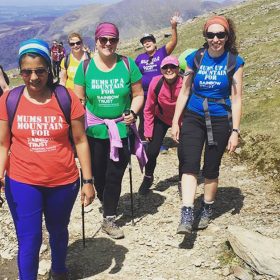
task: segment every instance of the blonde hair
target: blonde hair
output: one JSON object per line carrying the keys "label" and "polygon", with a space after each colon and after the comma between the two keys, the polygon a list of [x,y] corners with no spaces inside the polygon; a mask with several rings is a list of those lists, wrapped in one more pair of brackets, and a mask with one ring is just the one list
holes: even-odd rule
{"label": "blonde hair", "polygon": [[78,33],[74,32],[72,34],[71,32],[68,36],[68,43],[69,43],[71,39],[75,37],[79,38],[80,41],[83,42],[82,36]]}

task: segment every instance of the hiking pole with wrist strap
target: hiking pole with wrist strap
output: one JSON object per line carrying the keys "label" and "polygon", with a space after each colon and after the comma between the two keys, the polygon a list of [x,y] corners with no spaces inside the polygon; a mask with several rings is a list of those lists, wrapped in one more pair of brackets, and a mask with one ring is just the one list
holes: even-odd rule
{"label": "hiking pole with wrist strap", "polygon": [[[127,139],[128,143],[129,159],[128,168],[129,166],[129,173],[130,187],[130,191],[131,209],[131,217],[133,227],[135,225],[134,218],[134,210],[133,197],[133,193],[132,176],[132,170],[131,157],[130,134],[130,129],[128,125],[128,135]],[[126,115],[126,116],[130,114],[130,110],[125,110],[124,114]]]}

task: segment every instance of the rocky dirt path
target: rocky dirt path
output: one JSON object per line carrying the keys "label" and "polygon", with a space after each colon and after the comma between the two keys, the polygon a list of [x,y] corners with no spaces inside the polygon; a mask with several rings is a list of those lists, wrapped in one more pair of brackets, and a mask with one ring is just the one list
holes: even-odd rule
{"label": "rocky dirt path", "polygon": [[[177,187],[177,162],[176,148],[170,148],[166,154],[160,154],[156,171],[155,181],[151,193],[145,197],[137,195],[137,191],[142,179],[137,162],[133,158],[133,179],[135,214],[135,226],[131,226],[129,187],[129,179],[127,171],[123,183],[123,188],[119,210],[119,221],[125,232],[125,238],[121,240],[112,240],[100,231],[101,216],[99,203],[96,199],[93,205],[87,208],[85,216],[86,226],[86,248],[83,249],[81,237],[81,208],[78,200],[75,205],[70,226],[70,239],[68,261],[71,279],[96,279],[100,280],[115,279],[121,280],[126,279],[151,279],[155,280],[174,279],[197,279],[204,280],[236,279],[231,272],[231,267],[238,261],[226,246],[228,225],[239,225],[245,228],[260,232],[268,237],[280,238],[280,194],[273,191],[273,185],[263,176],[259,174],[253,174],[244,163],[238,164],[230,157],[226,155],[223,161],[217,198],[215,218],[211,225],[204,231],[194,231],[192,235],[187,238],[176,234],[180,211],[180,200]],[[17,279],[16,274],[15,259],[6,261],[6,257],[14,257],[16,252],[16,243],[11,219],[6,206],[1,211],[0,251],[1,257],[1,266],[0,279]],[[40,258],[45,261],[41,264],[42,271],[49,266],[49,250],[46,237]],[[196,209],[198,209],[203,189],[201,183],[199,187],[196,202]],[[254,279],[270,280],[275,278],[267,276],[254,274]],[[45,275],[39,279],[48,279]]]}

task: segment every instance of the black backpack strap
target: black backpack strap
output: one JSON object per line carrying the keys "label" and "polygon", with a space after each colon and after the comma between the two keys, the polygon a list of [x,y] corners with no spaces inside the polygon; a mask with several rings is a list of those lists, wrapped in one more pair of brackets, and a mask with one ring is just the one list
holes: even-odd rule
{"label": "black backpack strap", "polygon": [[158,97],[164,81],[164,77],[162,76],[157,83],[156,87],[155,87],[154,91],[156,98],[156,103],[158,106],[160,113],[163,114],[163,112],[162,108],[159,103],[158,101]]}
{"label": "black backpack strap", "polygon": [[193,78],[196,75],[201,65],[202,60],[205,54],[206,50],[205,48],[202,48],[198,49],[196,53],[194,58],[194,62],[193,69],[194,73]]}
{"label": "black backpack strap", "polygon": [[88,58],[84,60],[83,63],[83,69],[84,75],[85,77],[88,69],[88,66],[90,62],[91,58]]}
{"label": "black backpack strap", "polygon": [[235,54],[230,53],[232,52],[228,52],[227,63],[227,74],[229,82],[229,88],[231,93],[231,89],[233,82],[233,76],[235,72],[236,65],[237,59],[237,55]]}
{"label": "black backpack strap", "polygon": [[4,79],[7,85],[9,85],[10,82],[9,79],[8,75],[6,74],[2,66],[0,64],[0,68],[3,74]]}
{"label": "black backpack strap", "polygon": [[65,56],[64,65],[65,70],[67,70],[69,66],[70,62],[70,54],[68,54]]}
{"label": "black backpack strap", "polygon": [[129,73],[130,71],[130,65],[129,60],[127,56],[122,56],[121,54],[121,59],[122,59],[128,71]]}
{"label": "black backpack strap", "polygon": [[10,129],[12,128],[13,121],[15,116],[21,96],[22,96],[25,85],[24,85],[17,87],[9,91],[6,101],[6,106],[8,117],[8,121]]}
{"label": "black backpack strap", "polygon": [[70,127],[71,124],[71,108],[72,100],[70,95],[68,91],[65,87],[61,85],[57,85],[54,91],[55,95],[61,110],[62,111],[67,123],[68,123]]}

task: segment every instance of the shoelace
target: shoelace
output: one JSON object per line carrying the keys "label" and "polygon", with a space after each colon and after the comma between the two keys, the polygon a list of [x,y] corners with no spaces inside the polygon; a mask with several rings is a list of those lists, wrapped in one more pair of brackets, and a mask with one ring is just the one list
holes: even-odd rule
{"label": "shoelace", "polygon": [[185,222],[191,222],[193,219],[193,209],[189,207],[188,207],[184,209],[182,209],[182,220],[183,224]]}
{"label": "shoelace", "polygon": [[212,216],[213,212],[212,205],[204,205],[202,211],[202,216],[207,217],[208,217]]}

